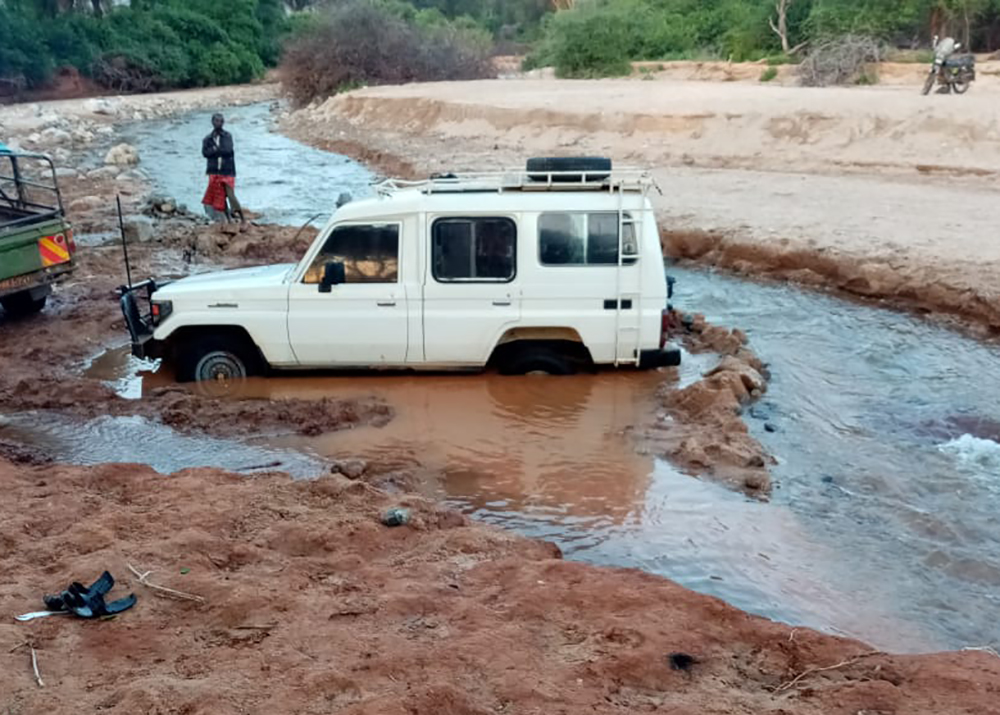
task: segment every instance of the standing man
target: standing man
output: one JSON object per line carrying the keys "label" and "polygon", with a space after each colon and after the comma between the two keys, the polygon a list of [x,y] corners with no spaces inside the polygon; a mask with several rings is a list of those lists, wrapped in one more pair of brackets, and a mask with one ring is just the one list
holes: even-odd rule
{"label": "standing man", "polygon": [[237,215],[244,222],[242,209],[235,195],[235,175],[234,144],[232,135],[224,129],[224,117],[217,113],[212,116],[213,131],[203,139],[202,153],[207,161],[208,187],[202,201],[208,216],[216,221],[227,221]]}

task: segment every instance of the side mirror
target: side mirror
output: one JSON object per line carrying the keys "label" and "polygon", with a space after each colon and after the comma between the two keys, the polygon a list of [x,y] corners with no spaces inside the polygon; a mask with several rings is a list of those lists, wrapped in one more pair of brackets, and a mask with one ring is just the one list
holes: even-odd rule
{"label": "side mirror", "polygon": [[332,262],[325,263],[323,276],[318,289],[320,293],[330,293],[332,286],[342,284],[346,282],[345,267],[342,262]]}
{"label": "side mirror", "polygon": [[935,48],[938,45],[939,37],[938,35],[935,35],[932,43]]}

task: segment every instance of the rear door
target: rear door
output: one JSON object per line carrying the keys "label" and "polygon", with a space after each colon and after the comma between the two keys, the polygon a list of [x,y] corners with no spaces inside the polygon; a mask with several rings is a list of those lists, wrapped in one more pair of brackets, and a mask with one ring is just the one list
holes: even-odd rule
{"label": "rear door", "polygon": [[498,338],[519,321],[521,306],[517,272],[517,221],[515,216],[439,216],[429,216],[427,229],[429,254],[424,286],[424,350],[427,363],[460,366],[481,366],[487,362]]}
{"label": "rear door", "polygon": [[[401,262],[402,222],[342,224],[335,227],[304,273],[289,288],[288,333],[290,344],[300,366],[307,367],[365,367],[398,366],[406,363],[408,348],[408,303],[405,289],[401,281]],[[345,283],[333,286],[328,293],[319,292],[319,286],[326,262],[341,261],[345,267]]]}
{"label": "rear door", "polygon": [[[544,297],[532,295],[524,304],[525,317],[534,325],[571,317],[594,361],[600,364],[630,363],[635,361],[638,347],[641,309],[641,268],[638,264],[636,234],[630,213],[614,211],[550,211],[538,216],[538,283],[547,287]],[[621,220],[623,257],[619,266],[619,228]]]}

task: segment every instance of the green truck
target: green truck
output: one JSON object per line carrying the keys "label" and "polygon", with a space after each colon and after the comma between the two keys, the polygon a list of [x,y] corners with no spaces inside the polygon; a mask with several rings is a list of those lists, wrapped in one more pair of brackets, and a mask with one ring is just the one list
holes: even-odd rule
{"label": "green truck", "polygon": [[66,219],[54,167],[48,156],[15,152],[0,143],[0,305],[8,318],[25,316],[42,310],[56,280],[66,277],[74,268],[75,244],[71,225]]}

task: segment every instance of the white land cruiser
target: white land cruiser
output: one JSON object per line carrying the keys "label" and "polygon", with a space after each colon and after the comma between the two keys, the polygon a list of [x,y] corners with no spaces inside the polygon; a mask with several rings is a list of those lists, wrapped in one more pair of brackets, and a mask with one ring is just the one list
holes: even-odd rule
{"label": "white land cruiser", "polygon": [[[230,270],[158,285],[153,280],[121,288],[121,301],[136,357],[173,359],[180,381],[228,380],[275,369],[360,368],[479,369],[490,365],[508,374],[539,372],[562,375],[599,365],[646,367],[678,365],[680,350],[665,346],[664,324],[669,291],[656,223],[647,194],[653,182],[642,172],[612,172],[609,159],[530,159],[526,171],[437,176],[422,182],[386,181],[376,186],[376,197],[341,205],[299,263]],[[137,293],[148,298],[148,310],[140,311]]]}

